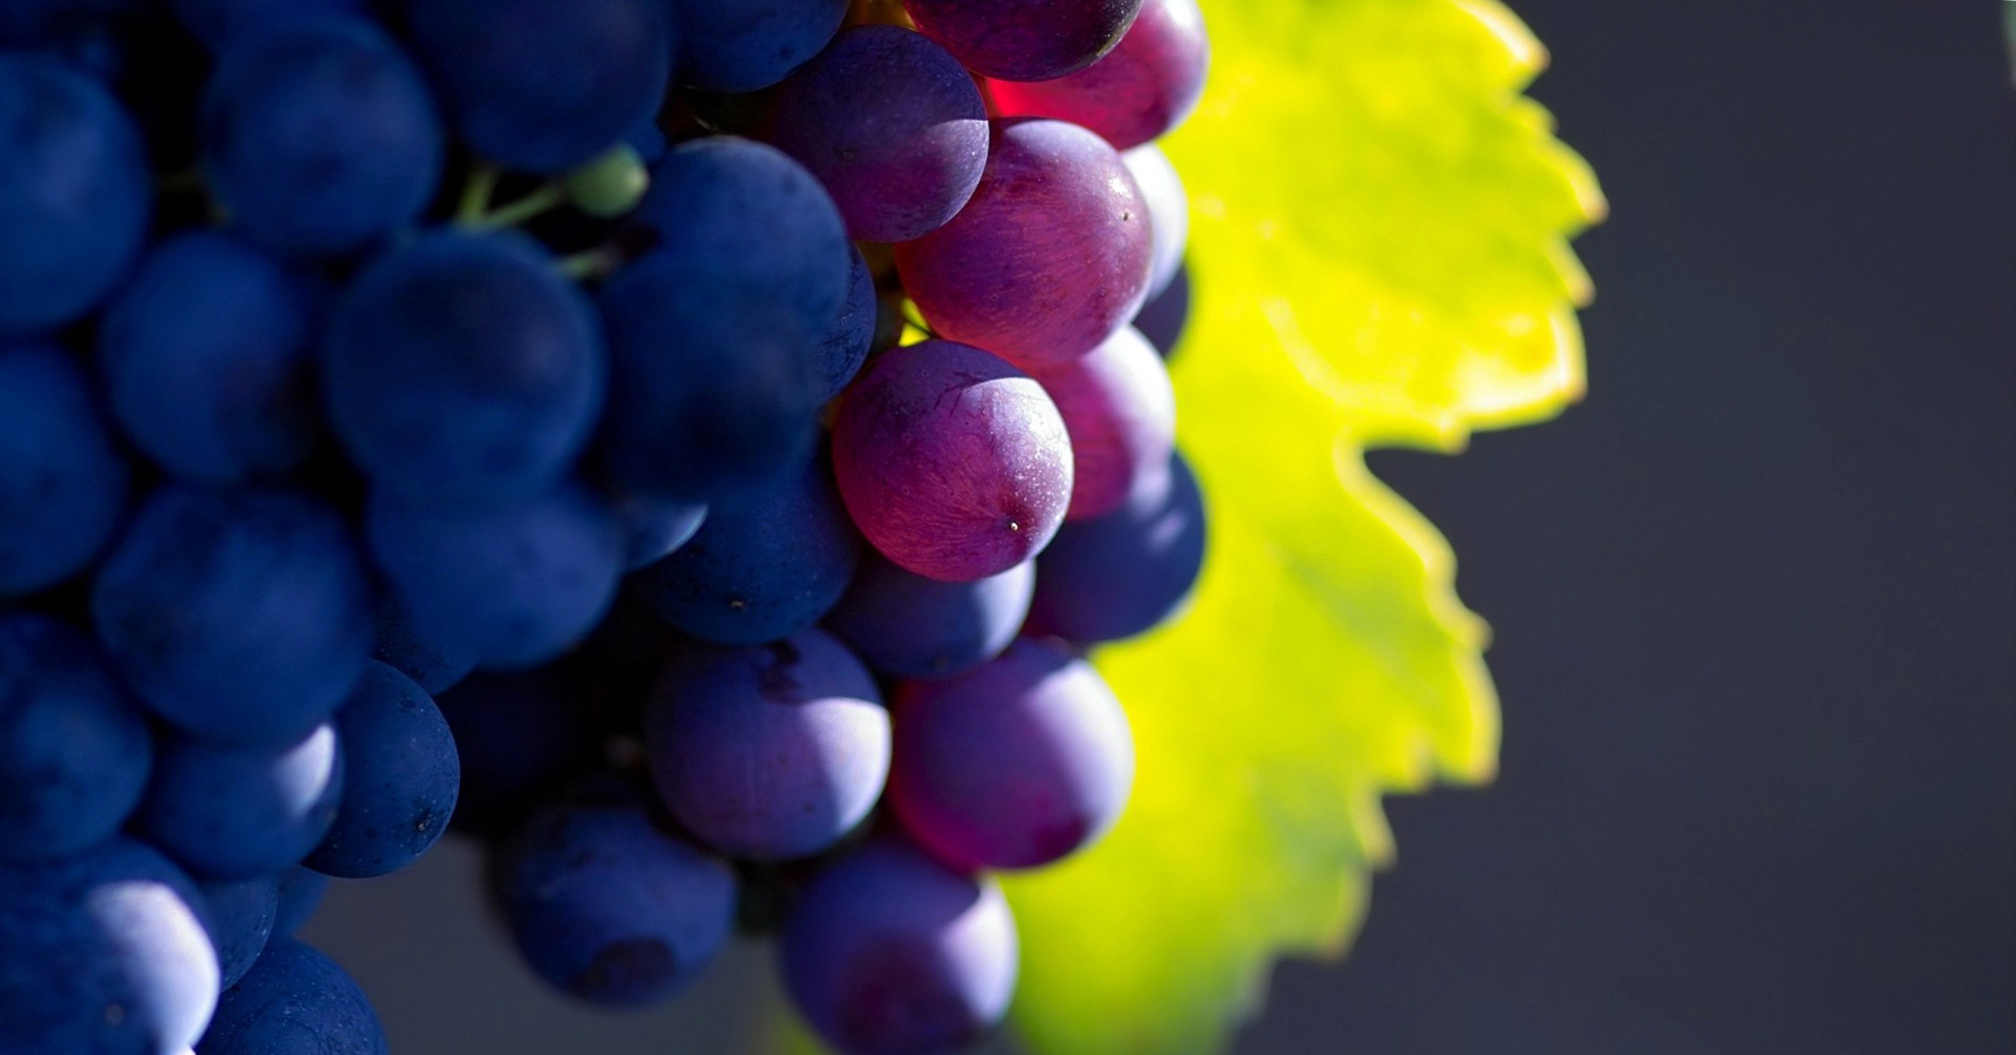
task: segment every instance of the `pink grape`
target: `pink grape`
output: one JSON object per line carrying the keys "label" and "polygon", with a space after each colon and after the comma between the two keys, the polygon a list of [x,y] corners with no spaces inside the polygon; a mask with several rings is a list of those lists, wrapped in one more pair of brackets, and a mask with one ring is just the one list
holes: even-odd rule
{"label": "pink grape", "polygon": [[1032,83],[992,80],[987,85],[999,115],[1057,118],[1079,124],[1105,137],[1115,148],[1124,151],[1167,134],[1188,117],[1202,95],[1210,50],[1198,0],[1146,0],[1136,21],[1113,50],[1087,68],[1062,78]]}
{"label": "pink grape", "polygon": [[1035,81],[1061,77],[1086,67],[1113,48],[1142,8],[1141,0],[906,0],[905,9],[919,30],[943,46],[971,70],[990,77]]}

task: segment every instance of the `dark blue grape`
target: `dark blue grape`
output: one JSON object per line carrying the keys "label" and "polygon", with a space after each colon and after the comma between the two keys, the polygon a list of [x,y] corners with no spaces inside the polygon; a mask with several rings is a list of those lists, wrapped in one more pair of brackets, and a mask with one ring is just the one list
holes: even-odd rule
{"label": "dark blue grape", "polygon": [[998,655],[1012,641],[1026,617],[1034,585],[1034,562],[1027,561],[997,575],[968,582],[946,582],[922,577],[898,566],[870,549],[847,592],[826,619],[827,628],[847,642],[864,661],[883,674],[904,678],[938,678],[960,673]]}
{"label": "dark blue grape", "polygon": [[219,965],[206,928],[208,908],[194,884],[162,855],[126,837],[115,837],[78,856],[37,864],[0,866],[0,1002],[0,1050],[12,1055],[123,1055],[183,1052],[203,1033],[219,994]]}
{"label": "dark blue grape", "polygon": [[395,250],[371,265],[336,303],[322,353],[332,422],[352,457],[378,487],[434,499],[494,500],[543,492],[564,477],[594,428],[606,381],[605,353],[592,308],[578,290],[555,271],[545,250],[527,238],[436,232]]}
{"label": "dark blue grape", "polygon": [[452,824],[458,829],[487,839],[500,836],[529,810],[538,798],[601,761],[601,739],[592,722],[588,688],[567,669],[555,666],[510,673],[478,672],[440,696],[438,704],[455,738],[463,781]]}
{"label": "dark blue grape", "polygon": [[335,730],[325,723],[297,744],[282,748],[220,746],[174,736],[163,741],[153,780],[134,820],[138,832],[201,878],[236,880],[274,874],[298,862],[320,841],[334,819],[345,780],[345,754]]}
{"label": "dark blue grape", "polygon": [[920,237],[950,221],[973,194],[987,163],[989,135],[986,106],[970,75],[942,48],[914,32],[896,26],[872,25],[849,30],[787,82],[777,103],[773,141],[809,168],[833,196],[853,238],[874,242],[900,242]]}
{"label": "dark blue grape", "polygon": [[779,948],[783,978],[794,1006],[817,1033],[843,1055],[934,1055],[965,1049],[1003,1019],[1014,991],[1019,963],[1018,941],[1011,911],[994,882],[955,873],[894,839],[868,843],[829,865],[807,886],[787,922]]}
{"label": "dark blue grape", "polygon": [[81,850],[115,832],[139,802],[153,765],[154,743],[141,710],[112,679],[89,638],[54,618],[28,612],[0,613],[0,862],[65,856]]}
{"label": "dark blue grape", "polygon": [[209,932],[219,961],[222,989],[228,989],[239,981],[257,960],[273,933],[279,904],[279,888],[275,876],[262,876],[238,881],[211,881],[198,884],[209,909]]}
{"label": "dark blue grape", "polygon": [[698,504],[630,495],[612,497],[612,507],[622,524],[626,540],[624,566],[626,571],[636,570],[662,559],[681,547],[697,533],[706,519],[708,506]]}
{"label": "dark blue grape", "polygon": [[49,58],[0,52],[0,336],[52,329],[80,317],[111,290],[141,248],[150,217],[153,192],[150,166],[134,123],[103,86]]}
{"label": "dark blue grape", "polygon": [[223,54],[202,102],[201,127],[205,164],[212,188],[228,212],[234,227],[256,242],[286,254],[333,254],[359,249],[417,218],[436,190],[445,147],[439,118],[422,74],[383,32],[359,19],[320,17],[286,20],[233,39]]}
{"label": "dark blue grape", "polygon": [[476,655],[479,664],[503,668],[531,667],[558,656],[592,630],[612,601],[621,571],[624,542],[617,520],[581,488],[570,483],[555,491],[503,506],[432,505],[378,491],[367,509],[367,535],[373,555],[412,618],[415,631],[451,651]]}
{"label": "dark blue grape", "polygon": [[451,647],[432,637],[421,634],[414,625],[412,616],[391,590],[380,595],[377,615],[378,631],[373,658],[403,673],[431,695],[437,695],[461,681],[475,668],[478,656],[465,648]]}
{"label": "dark blue grape", "polygon": [[17,596],[47,587],[85,569],[111,539],[125,504],[130,471],[112,436],[110,424],[96,402],[87,373],[71,356],[52,347],[34,345],[0,349],[0,597]]}
{"label": "dark blue grape", "polygon": [[850,272],[848,293],[837,316],[827,329],[820,343],[819,359],[824,399],[829,400],[838,395],[859,372],[868,357],[875,334],[879,307],[875,283],[865,259],[858,250],[850,248]]}
{"label": "dark blue grape", "polygon": [[524,962],[550,984],[577,997],[605,1006],[638,1006],[675,995],[702,972],[725,943],[733,923],[736,899],[735,874],[725,863],[677,837],[660,831],[637,802],[613,800],[553,805],[537,811],[501,849],[494,867],[506,917]]}
{"label": "dark blue grape", "polygon": [[446,721],[428,694],[410,679],[388,665],[371,662],[353,694],[336,715],[335,724],[344,746],[347,771],[335,822],[319,845],[305,858],[305,864],[319,872],[349,878],[371,878],[403,869],[425,854],[446,831],[457,800],[461,773],[454,738]]}
{"label": "dark blue grape", "polygon": [[108,309],[98,334],[99,358],[115,417],[145,453],[183,479],[221,485],[282,476],[300,466],[314,450],[320,420],[312,390],[312,338],[317,322],[319,290],[271,256],[221,232],[197,231],[174,237],[156,248]]}
{"label": "dark blue grape", "polygon": [[1188,597],[1202,567],[1206,543],[1206,510],[1195,478],[1180,453],[1174,456],[1164,484],[1139,487],[1119,510],[1093,520],[1067,524],[1038,559],[1038,578],[1028,626],[1031,633],[1052,635],[1082,644],[1116,640],[1142,633],[1173,615]]}
{"label": "dark blue grape", "polygon": [[328,887],[330,878],[298,864],[277,876],[277,905],[271,933],[274,938],[290,936],[313,915]]}
{"label": "dark blue grape", "polygon": [[215,1018],[195,1051],[207,1055],[389,1055],[382,1028],[365,994],[341,967],[316,950],[287,937],[275,937],[243,979],[218,1001]]}
{"label": "dark blue grape", "polygon": [[770,860],[802,857],[826,850],[861,823],[882,793],[889,765],[889,718],[871,675],[843,645],[822,631],[810,630],[783,642],[731,649],[698,647],[674,656],[652,690],[646,721],[646,751],[660,796],[680,823],[710,846],[737,857]]}
{"label": "dark blue grape", "polygon": [[281,490],[206,491],[171,483],[154,492],[92,583],[91,608],[98,635],[129,686],[161,716],[191,734],[229,743],[273,746],[297,743],[333,711],[354,685],[369,654],[373,633],[369,582],[349,530],[338,515],[313,498]]}
{"label": "dark blue grape", "polygon": [[630,580],[637,595],[672,626],[697,638],[727,644],[753,644],[785,638],[813,626],[837,602],[853,575],[861,549],[860,539],[848,518],[822,458],[754,500],[713,507],[706,522],[692,540],[670,556],[634,574]]}
{"label": "dark blue grape", "polygon": [[780,82],[798,66],[817,54],[836,34],[848,9],[848,0],[671,0],[680,27],[678,80],[710,92],[739,93],[754,91]]}
{"label": "dark blue grape", "polygon": [[369,8],[368,0],[167,0],[175,13],[190,33],[214,51],[222,49],[232,37],[273,20],[319,14],[365,14]]}
{"label": "dark blue grape", "polygon": [[673,46],[672,27],[664,0],[407,0],[407,10],[416,47],[439,83],[458,132],[475,152],[508,168],[538,173],[558,173],[595,158],[655,112],[668,86]]}

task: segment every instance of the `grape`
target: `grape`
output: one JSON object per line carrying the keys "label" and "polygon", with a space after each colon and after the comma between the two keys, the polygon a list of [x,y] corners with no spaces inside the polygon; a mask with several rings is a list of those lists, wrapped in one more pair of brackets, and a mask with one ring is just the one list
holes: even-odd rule
{"label": "grape", "polygon": [[938,336],[979,346],[1023,367],[1052,364],[1089,352],[1133,316],[1142,304],[1151,260],[1151,229],[1145,201],[1118,153],[1092,133],[1064,122],[1026,119],[994,122],[986,171],[970,202],[949,224],[896,248],[897,265],[907,291]]}
{"label": "grape", "polygon": [[679,822],[710,846],[737,857],[772,860],[802,857],[829,848],[864,819],[880,795],[889,769],[890,720],[871,675],[845,647],[822,631],[810,630],[782,642],[731,649],[697,647],[673,658],[655,686],[646,716],[647,752],[659,794]]}
{"label": "grape", "polygon": [[630,577],[633,589],[666,623],[698,638],[726,644],[755,644],[785,638],[813,626],[839,600],[856,568],[862,545],[821,459],[754,500],[712,507],[706,523],[686,546]]}
{"label": "grape", "polygon": [[819,354],[823,400],[829,400],[839,395],[858,373],[868,358],[876,333],[879,305],[874,279],[862,254],[856,248],[850,255],[849,290],[840,310],[821,340]]}
{"label": "grape", "polygon": [[1133,322],[1133,326],[1154,344],[1158,352],[1166,361],[1171,357],[1187,326],[1191,305],[1191,281],[1187,266],[1179,265],[1172,276],[1168,287],[1144,306]]}
{"label": "grape", "polygon": [[290,936],[313,915],[328,887],[330,878],[298,864],[277,876],[277,905],[270,937],[275,938]]}
{"label": "grape", "polygon": [[689,504],[719,503],[762,492],[801,469],[812,454],[821,397],[817,340],[764,277],[690,268],[682,261],[655,254],[619,273],[602,291],[601,305],[608,330],[611,365],[610,401],[600,441],[604,470],[619,493]]}
{"label": "grape", "polygon": [[219,50],[235,35],[254,29],[269,20],[299,17],[310,14],[364,14],[369,0],[167,0],[170,6],[189,32],[213,50]]}
{"label": "grape", "polygon": [[300,861],[324,836],[335,816],[345,781],[345,753],[334,729],[325,722],[297,744],[281,748],[221,746],[171,735],[163,741],[153,780],[134,820],[137,831],[196,875],[208,879],[238,880],[276,873]]}
{"label": "grape", "polygon": [[372,663],[334,720],[344,747],[347,771],[333,825],[304,861],[308,866],[323,873],[349,878],[369,878],[404,869],[428,851],[447,829],[457,798],[461,771],[451,729],[430,697],[413,681],[388,665]]}
{"label": "grape", "polygon": [[141,248],[149,220],[153,191],[148,162],[134,123],[102,86],[48,58],[0,52],[0,336],[53,329],[79,317],[110,291]]}
{"label": "grape", "polygon": [[704,524],[708,511],[705,505],[630,495],[617,495],[612,498],[612,508],[621,522],[625,537],[624,571],[633,571],[661,560],[691,540]]}
{"label": "grape", "polygon": [[1032,83],[996,79],[987,86],[999,115],[1006,117],[1029,116],[1063,119],[1090,129],[1123,151],[1149,142],[1175,129],[1194,109],[1203,90],[1208,62],[1208,44],[1198,0],[1143,0],[1138,16],[1114,49],[1088,67],[1064,77]]}
{"label": "grape", "polygon": [[1163,482],[1152,481],[1137,490],[1119,510],[1098,519],[1067,525],[1038,561],[1038,580],[1028,626],[1029,632],[1057,636],[1083,645],[1139,635],[1171,617],[1188,597],[1202,567],[1206,541],[1206,516],[1199,487],[1181,454],[1174,456]]}
{"label": "grape", "polygon": [[936,678],[958,674],[996,656],[1008,645],[1025,619],[1034,586],[1034,562],[1026,561],[998,574],[969,582],[949,583],[915,575],[873,552],[867,554],[848,591],[827,619],[827,628],[850,645],[865,662],[881,673],[902,678]]}
{"label": "grape", "polygon": [[563,667],[545,667],[527,671],[506,673],[478,672],[439,697],[438,704],[457,744],[462,780],[452,824],[455,828],[487,839],[501,835],[542,796],[599,761],[601,742],[591,723],[587,689]]}
{"label": "grape", "polygon": [[0,598],[34,592],[84,570],[111,539],[125,505],[129,471],[92,392],[88,376],[73,358],[53,347],[30,345],[0,349]]}
{"label": "grape", "polygon": [[412,617],[414,631],[454,652],[474,654],[482,665],[505,668],[531,667],[557,657],[591,631],[612,601],[621,571],[624,541],[617,521],[582,488],[570,484],[552,492],[504,506],[434,505],[381,491],[374,493],[366,513],[366,532],[371,552]]}
{"label": "grape", "polygon": [[206,90],[201,115],[204,162],[213,189],[241,234],[269,248],[287,254],[334,254],[359,249],[416,218],[432,196],[441,171],[444,145],[438,114],[420,72],[380,30],[360,19],[325,16],[286,20],[231,39]]}
{"label": "grape", "polygon": [[1066,522],[1096,518],[1118,509],[1137,486],[1154,486],[1154,475],[1165,473],[1174,447],[1175,396],[1163,362],[1147,339],[1127,326],[1085,356],[1041,370],[1034,375],[1054,401],[1070,435],[1075,477]]}
{"label": "grape", "polygon": [[908,832],[939,859],[956,868],[1031,868],[1051,863],[1098,839],[1119,817],[1131,787],[1134,764],[1131,736],[1121,705],[1090,665],[1048,642],[1021,639],[993,661],[955,679],[904,684],[894,700],[895,757],[890,776],[889,801]]}
{"label": "grape", "polygon": [[92,583],[90,604],[95,627],[114,665],[142,700],[168,721],[191,734],[231,744],[278,746],[297,743],[334,711],[361,673],[372,639],[368,582],[347,528],[335,513],[307,495],[273,490],[207,491],[170,483],[151,495]]}
{"label": "grape", "polygon": [[962,1050],[1003,1019],[1014,991],[1019,951],[1013,916],[997,885],[958,874],[891,839],[868,844],[829,865],[807,886],[787,922],[779,950],[784,981],[794,1005],[816,1032],[844,1055],[931,1055]]}
{"label": "grape", "polygon": [[271,875],[236,881],[210,881],[197,884],[208,909],[210,935],[219,963],[221,988],[227,990],[240,980],[260,955],[272,935],[279,906],[279,887],[275,877]]}
{"label": "grape", "polygon": [[414,43],[442,90],[457,130],[475,152],[504,166],[535,173],[558,173],[594,159],[655,111],[669,83],[673,36],[665,0],[406,0]]}
{"label": "grape", "polygon": [[979,90],[958,62],[924,37],[898,26],[872,25],[850,29],[785,83],[777,105],[773,141],[812,171],[833,197],[853,238],[876,242],[899,242],[919,237],[947,223],[972,196],[986,163],[988,144],[987,112]]}
{"label": "grape", "polygon": [[382,1028],[364,993],[342,968],[317,951],[288,937],[276,937],[241,981],[218,1001],[215,1019],[196,1050],[200,1055],[308,1055],[388,1055]]}
{"label": "grape", "polygon": [[945,47],[968,68],[987,77],[1019,81],[1043,81],[1062,77],[1087,67],[1116,46],[1141,9],[1143,0],[905,0],[905,8],[920,31]]}
{"label": "grape", "polygon": [[1187,195],[1177,170],[1158,146],[1150,143],[1127,151],[1121,157],[1135,179],[1149,211],[1152,234],[1151,267],[1145,296],[1151,301],[1157,299],[1169,286],[1184,263],[1189,227],[1189,209]]}
{"label": "grape", "polygon": [[512,935],[527,964],[550,984],[585,1000],[608,1006],[635,1006],[667,998],[684,988],[708,965],[726,941],[735,917],[736,877],[726,864],[675,836],[660,831],[637,803],[610,795],[604,800],[554,805],[538,811],[500,850],[494,868]]}
{"label": "grape", "polygon": [[114,413],[144,453],[183,479],[220,486],[282,476],[300,466],[314,450],[319,423],[312,385],[311,335],[318,320],[318,290],[275,258],[223,233],[200,230],[171,238],[154,249],[105,314],[97,339],[99,360]]}
{"label": "grape", "polygon": [[378,599],[377,619],[378,633],[371,658],[400,671],[431,695],[437,695],[463,680],[476,666],[477,656],[459,643],[453,646],[420,633],[414,625],[413,617],[392,591],[385,591]]}
{"label": "grape", "polygon": [[825,47],[839,29],[848,7],[848,0],[671,0],[680,28],[679,80],[713,93],[748,93],[777,83]]}
{"label": "grape", "polygon": [[855,523],[882,554],[913,573],[948,581],[967,581],[1002,573],[1046,546],[1061,522],[1073,487],[1070,446],[1063,420],[1039,384],[997,357],[966,345],[932,340],[882,354],[847,393],[834,424],[833,460],[842,495]]}
{"label": "grape", "polygon": [[323,356],[332,422],[352,457],[378,487],[436,499],[495,501],[535,494],[561,481],[591,434],[606,388],[606,356],[592,307],[581,293],[552,269],[547,252],[528,238],[434,232],[382,257],[360,276],[333,309]]}
{"label": "grape", "polygon": [[154,744],[143,715],[106,671],[92,641],[66,624],[34,612],[0,612],[0,863],[71,855],[114,833],[139,802],[153,765]]}
{"label": "grape", "polygon": [[193,883],[161,855],[133,840],[116,836],[80,855],[46,863],[0,866],[0,982],[0,1052],[42,1055],[184,1052],[202,1034],[218,996],[219,968],[205,925],[208,908]]}

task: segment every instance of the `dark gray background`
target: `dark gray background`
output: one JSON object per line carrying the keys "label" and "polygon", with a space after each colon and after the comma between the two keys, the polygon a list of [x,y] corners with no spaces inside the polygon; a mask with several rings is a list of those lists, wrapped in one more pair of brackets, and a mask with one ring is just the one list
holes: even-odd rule
{"label": "dark gray background", "polygon": [[[1333,1052],[1399,1055],[1997,1055],[2016,1050],[2016,412],[2016,115],[1995,0],[1519,0],[1515,5],[1557,57],[1535,90],[1602,176],[1616,216],[1579,245],[1601,293],[1586,317],[1592,398],[1555,424],[1480,437],[1463,457],[1380,454],[1374,466],[1449,534],[1462,561],[1461,592],[1498,630],[1490,658],[1507,712],[1502,778],[1494,788],[1394,802],[1402,865],[1377,883],[1369,925],[1347,964],[1282,968],[1268,1013],[1241,1036],[1241,1054]],[[479,918],[469,854],[449,846],[408,876],[342,888],[310,933],[356,971],[384,1013],[396,1055],[729,1052],[765,966],[744,954],[670,1010],[637,1020],[579,1013],[531,986]]]}

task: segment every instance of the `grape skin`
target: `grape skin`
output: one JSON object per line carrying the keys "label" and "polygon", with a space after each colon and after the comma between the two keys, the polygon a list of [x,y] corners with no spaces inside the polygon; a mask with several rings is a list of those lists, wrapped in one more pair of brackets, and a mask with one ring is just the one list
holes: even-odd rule
{"label": "grape skin", "polygon": [[215,1020],[196,1048],[197,1055],[269,1055],[274,1052],[309,1051],[324,1055],[389,1055],[383,1031],[365,994],[342,968],[317,951],[288,937],[274,938],[244,978],[218,1001]]}
{"label": "grape skin", "polygon": [[371,878],[402,870],[427,852],[446,831],[460,792],[460,765],[452,732],[431,697],[414,682],[388,665],[372,662],[334,721],[344,747],[347,771],[332,824],[303,862],[319,872],[345,878]]}
{"label": "grape skin", "polygon": [[1105,137],[1117,150],[1126,151],[1168,134],[1187,118],[1201,97],[1208,63],[1208,44],[1198,0],[1144,0],[1139,15],[1114,49],[1084,69],[1063,77],[1034,83],[994,80],[987,87],[1000,115],[1056,118],[1081,125]]}
{"label": "grape skin", "polygon": [[0,349],[0,599],[27,594],[55,584],[84,570],[112,540],[126,506],[130,472],[88,377],[76,360],[55,347],[36,344]]}
{"label": "grape skin", "polygon": [[335,816],[345,782],[345,753],[333,727],[325,722],[301,741],[281,748],[220,746],[173,735],[164,740],[151,786],[134,818],[134,829],[200,879],[240,880],[276,873],[300,861],[322,838]]}
{"label": "grape skin", "polygon": [[905,0],[906,10],[921,32],[937,41],[974,72],[993,78],[1020,81],[1044,81],[1062,77],[1087,67],[1116,46],[1141,9],[1143,0]]}

